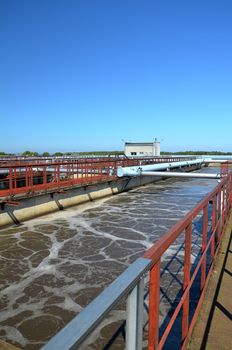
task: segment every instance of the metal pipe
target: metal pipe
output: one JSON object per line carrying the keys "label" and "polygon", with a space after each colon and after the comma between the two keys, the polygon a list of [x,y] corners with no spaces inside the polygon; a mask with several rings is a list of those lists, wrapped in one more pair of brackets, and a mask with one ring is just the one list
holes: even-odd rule
{"label": "metal pipe", "polygon": [[168,171],[164,172],[157,171],[157,172],[148,171],[144,171],[140,173],[143,176],[154,176],[169,177],[194,178],[214,179],[220,179],[222,175],[218,174],[198,173],[194,173],[176,172],[172,172]]}
{"label": "metal pipe", "polygon": [[229,161],[227,160],[213,159],[204,159],[204,163],[219,163],[219,164],[223,163],[227,163]]}
{"label": "metal pipe", "polygon": [[117,175],[118,177],[129,176],[137,176],[141,174],[141,172],[153,171],[158,170],[169,170],[173,168],[179,168],[194,165],[200,165],[204,163],[204,159],[194,159],[196,160],[186,161],[174,162],[168,163],[154,164],[137,166],[129,167],[118,167],[117,171]]}

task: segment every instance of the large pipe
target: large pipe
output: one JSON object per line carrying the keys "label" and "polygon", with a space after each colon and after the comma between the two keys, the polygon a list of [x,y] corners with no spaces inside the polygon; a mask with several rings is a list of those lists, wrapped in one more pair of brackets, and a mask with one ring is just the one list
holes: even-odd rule
{"label": "large pipe", "polygon": [[145,165],[129,167],[118,167],[117,171],[117,175],[118,177],[129,176],[137,176],[141,175],[141,172],[153,171],[162,170],[169,170],[173,168],[179,168],[194,165],[200,165],[205,162],[204,161],[203,159],[197,159],[189,161],[184,161],[168,163],[153,164],[149,165]]}
{"label": "large pipe", "polygon": [[219,163],[217,164],[226,163],[229,162],[227,160],[223,160],[215,159],[216,160],[212,159],[204,159],[204,163]]}
{"label": "large pipe", "polygon": [[196,178],[215,179],[220,179],[222,175],[218,174],[200,173],[194,173],[176,172],[168,172],[170,171],[165,172],[157,171],[158,172],[145,171],[140,173],[143,176],[152,176],[171,177],[179,177],[184,178],[182,177],[189,178]]}

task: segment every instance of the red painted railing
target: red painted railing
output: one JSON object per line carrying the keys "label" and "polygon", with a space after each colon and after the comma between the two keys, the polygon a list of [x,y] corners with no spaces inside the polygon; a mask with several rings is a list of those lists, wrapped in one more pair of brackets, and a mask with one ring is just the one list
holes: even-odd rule
{"label": "red painted railing", "polygon": [[26,160],[24,159],[0,161],[0,197],[12,197],[16,195],[29,195],[36,192],[43,191],[58,191],[78,185],[84,185],[104,181],[109,181],[116,178],[116,171],[119,166],[128,166],[167,162],[173,162],[186,159],[175,157],[160,157],[138,158],[108,157],[100,158],[60,159],[50,159],[40,158],[33,160]]}
{"label": "red painted railing", "polygon": [[[228,174],[217,187],[180,221],[175,225],[144,254],[145,258],[152,260],[152,267],[150,270],[149,313],[149,343],[148,350],[162,349],[173,326],[175,321],[182,310],[182,336],[181,349],[186,349],[190,336],[192,332],[207,285],[212,271],[215,258],[218,251],[221,238],[228,220],[232,204],[232,174]],[[178,304],[173,312],[168,324],[160,338],[159,333],[160,297],[160,280],[161,272],[160,268],[162,256],[167,250],[178,238],[183,232],[185,236],[184,255],[183,293]],[[191,264],[192,236],[193,230],[192,226],[194,220],[200,215],[202,215],[202,230],[201,255],[197,264],[194,268]],[[196,280],[197,275],[200,270],[200,284],[199,282],[200,296],[197,305],[193,315],[190,320],[190,309],[189,305],[190,301],[190,290]]]}
{"label": "red painted railing", "polygon": [[[116,339],[121,333],[125,334],[126,348],[131,349],[142,350],[147,339],[147,324],[148,326],[148,350],[173,349],[186,349],[198,314],[209,279],[213,269],[214,263],[227,222],[231,214],[232,202],[232,173],[224,176],[216,188],[192,209],[188,214],[161,237],[150,249],[146,251],[143,257],[136,260],[113,282],[43,347],[43,350],[58,350],[83,349],[87,348],[85,341],[90,345],[93,340],[88,341],[91,333],[99,327],[106,316],[123,300],[127,299],[126,306],[126,321],[122,323],[113,335],[108,333],[109,338],[106,343],[103,338],[98,349],[109,349]],[[163,285],[163,278],[166,272],[171,273],[171,278],[178,281],[178,295],[169,285],[167,297],[170,301],[170,294],[174,293],[175,303],[171,303],[171,309],[165,313],[160,312],[161,298],[164,294]],[[181,272],[174,265],[174,272],[169,272],[170,264],[173,260],[180,262]],[[172,253],[165,254],[172,244],[176,245]],[[144,319],[144,310],[148,311],[148,321]],[[189,293],[194,291],[194,305],[192,298]],[[159,318],[161,314],[165,317],[165,322]],[[182,248],[184,248],[184,257],[182,257]],[[120,348],[125,348],[123,341]],[[194,241],[197,237],[197,246]],[[173,334],[175,339],[173,344]]]}

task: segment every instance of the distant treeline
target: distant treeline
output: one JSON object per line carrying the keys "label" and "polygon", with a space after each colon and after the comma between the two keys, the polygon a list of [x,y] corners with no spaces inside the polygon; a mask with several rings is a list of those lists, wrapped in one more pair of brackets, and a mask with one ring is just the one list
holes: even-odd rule
{"label": "distant treeline", "polygon": [[[59,157],[64,156],[98,156],[111,155],[115,156],[122,155],[125,153],[122,151],[103,151],[81,152],[58,152],[52,153],[46,152],[40,153],[32,151],[26,151],[20,154],[14,154],[10,153],[0,152],[0,157],[9,156],[16,156],[35,157],[43,156],[44,157],[55,156]],[[184,151],[172,152],[164,151],[160,153],[162,154],[160,155],[220,155],[232,155],[232,152],[210,151]]]}
{"label": "distant treeline", "polygon": [[161,155],[220,155],[232,155],[232,152],[228,152],[214,151],[185,151],[171,152],[167,152],[163,151],[165,152],[161,152]]}
{"label": "distant treeline", "polygon": [[9,154],[4,152],[0,152],[0,157],[3,156],[10,156],[14,154]]}
{"label": "distant treeline", "polygon": [[56,152],[54,153],[44,152],[40,154],[40,153],[32,151],[26,151],[20,154],[13,154],[2,152],[0,152],[0,157],[13,156],[35,157],[43,156],[44,157],[55,156],[59,157],[64,156],[90,156],[95,155],[93,156],[113,155],[117,156],[118,155],[122,155],[123,153],[123,151],[102,151],[82,152]]}

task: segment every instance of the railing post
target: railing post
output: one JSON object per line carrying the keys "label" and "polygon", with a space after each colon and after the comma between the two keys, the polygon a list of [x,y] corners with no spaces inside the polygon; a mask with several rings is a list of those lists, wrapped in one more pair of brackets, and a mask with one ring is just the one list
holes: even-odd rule
{"label": "railing post", "polygon": [[143,332],[143,320],[144,286],[144,279],[142,278],[133,290],[132,290],[127,299],[127,307],[126,330],[126,350],[142,350]]}
{"label": "railing post", "polygon": [[26,182],[25,187],[26,185],[26,190],[28,190],[29,182],[29,168],[26,164],[25,178]]}
{"label": "railing post", "polygon": [[14,171],[14,187],[16,190],[17,186],[17,170],[15,166]]}
{"label": "railing post", "polygon": [[222,231],[223,231],[225,223],[226,212],[225,211],[225,184],[222,189]]}
{"label": "railing post", "polygon": [[215,231],[216,223],[216,195],[215,195],[212,200],[212,222],[211,235],[214,235],[213,239],[212,237],[211,246],[211,263],[214,259],[215,247],[215,245],[216,232],[213,231]]}
{"label": "railing post", "polygon": [[[83,183],[84,179],[84,162],[82,161],[78,163],[77,164],[77,172],[78,176],[77,174],[78,178],[80,176],[80,182]],[[80,175],[79,174],[80,172]]]}
{"label": "railing post", "polygon": [[229,176],[229,209],[231,207],[232,201],[232,172]]}
{"label": "railing post", "polygon": [[29,169],[29,189],[32,190],[33,188],[32,189],[33,185],[33,168],[30,164]]}
{"label": "railing post", "polygon": [[229,215],[230,205],[230,200],[229,202],[230,194],[230,189],[231,191],[230,184],[230,178],[228,175],[227,184],[227,191],[226,195],[227,194],[226,198],[227,214],[228,215]]}
{"label": "railing post", "polygon": [[[183,289],[183,293],[185,290],[188,286],[190,279],[191,258],[191,243],[192,227],[192,223],[191,223],[187,226],[185,234],[185,246],[184,267],[184,274]],[[188,294],[184,302],[183,301],[183,306],[182,327],[182,343],[184,342],[186,337],[188,333],[189,323],[189,291]]]}
{"label": "railing post", "polygon": [[221,187],[218,192],[218,209],[217,207],[218,211],[217,219],[218,225],[217,234],[218,242],[220,241],[221,227],[221,219],[222,219],[221,215],[222,211],[221,204]]}
{"label": "railing post", "polygon": [[[208,203],[204,206],[203,211],[203,218],[202,237],[202,254],[204,253],[206,248],[207,242],[207,236],[208,218]],[[205,255],[202,261],[201,274],[201,291],[204,287],[206,276],[206,255]]]}
{"label": "railing post", "polygon": [[13,189],[13,175],[12,166],[10,166],[9,169],[9,185],[10,195],[12,195],[13,191],[12,193]]}
{"label": "railing post", "polygon": [[224,214],[224,187],[222,187],[220,193],[220,197],[221,197],[220,201],[221,205],[220,212],[221,217],[220,224],[220,238],[221,240],[221,235],[223,230]]}
{"label": "railing post", "polygon": [[143,335],[144,317],[144,277],[142,277],[138,285],[138,295],[137,302],[138,306],[137,317],[137,339],[136,343],[137,347],[138,350],[142,350],[143,339]]}
{"label": "railing post", "polygon": [[159,338],[159,316],[160,294],[160,258],[155,265],[151,268],[150,273],[150,280],[149,301],[149,323],[148,338],[149,336],[148,345],[148,350],[155,350],[158,348]]}
{"label": "railing post", "polygon": [[224,190],[224,210],[225,214],[224,219],[224,225],[227,219],[228,212],[227,211],[227,200],[228,186],[228,182],[226,182]]}
{"label": "railing post", "polygon": [[46,168],[46,165],[44,165],[43,168],[43,184],[45,185],[47,182]]}
{"label": "railing post", "polygon": [[223,188],[223,230],[225,225],[226,219],[226,183]]}
{"label": "railing post", "polygon": [[[61,165],[60,162],[57,166],[57,184],[59,188],[60,186],[60,169]],[[69,174],[67,169],[67,177],[69,177]]]}

